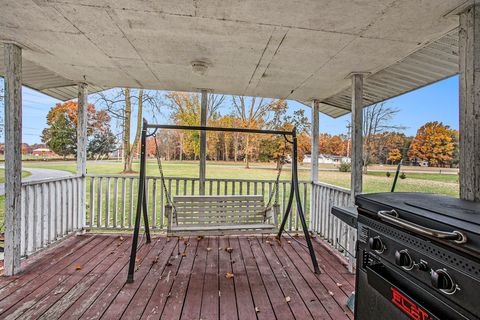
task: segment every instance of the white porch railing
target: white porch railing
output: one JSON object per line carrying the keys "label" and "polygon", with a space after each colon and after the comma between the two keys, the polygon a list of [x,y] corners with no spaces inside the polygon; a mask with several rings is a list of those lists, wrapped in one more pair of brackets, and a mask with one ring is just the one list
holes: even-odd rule
{"label": "white porch railing", "polygon": [[[138,176],[112,175],[88,175],[87,190],[87,211],[86,228],[93,229],[121,229],[132,229],[134,225],[134,218],[136,211],[137,201]],[[206,179],[205,193],[209,195],[258,194],[264,194],[266,202],[275,185],[275,180],[218,179]],[[164,213],[164,207],[166,203],[166,196],[159,177],[148,176],[147,181],[147,201],[150,227],[154,230],[163,230],[167,223]],[[168,192],[171,196],[178,195],[192,195],[199,194],[199,178],[167,177],[166,184]],[[283,212],[287,203],[290,190],[290,181],[279,181],[278,201]],[[301,226],[295,205],[287,223],[287,231],[294,231],[301,230]],[[303,180],[300,184],[300,190],[302,197],[302,201],[306,207],[305,211],[308,212],[309,202],[310,183]]]}
{"label": "white porch railing", "polygon": [[84,208],[82,208],[82,199],[85,177],[77,176],[72,176],[59,178],[42,180],[22,183],[21,215],[20,248],[21,256],[26,257],[31,255],[46,247],[50,244],[82,228],[84,224]]}
{"label": "white porch railing", "polygon": [[311,222],[310,226],[311,230],[316,233],[336,251],[348,260],[349,267],[349,271],[353,272],[355,264],[355,254],[356,230],[331,214],[331,210],[332,206],[345,206],[352,205],[351,200],[351,190],[323,183],[312,183],[312,199]]}

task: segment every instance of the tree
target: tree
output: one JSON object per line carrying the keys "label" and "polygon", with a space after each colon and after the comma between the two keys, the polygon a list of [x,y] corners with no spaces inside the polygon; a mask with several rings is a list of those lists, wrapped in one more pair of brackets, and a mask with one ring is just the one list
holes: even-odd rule
{"label": "tree", "polygon": [[[271,111],[276,107],[280,107],[284,100],[266,100],[262,98],[253,97],[247,98],[244,96],[233,96],[232,100],[234,108],[234,114],[239,120],[241,127],[252,129],[257,129],[263,126],[267,121],[267,117],[270,111]],[[251,134],[247,134],[245,137],[244,152],[246,167],[248,169],[252,150],[251,139]]]}
{"label": "tree", "polygon": [[[42,140],[51,150],[65,158],[65,157],[76,153],[77,143],[78,103],[73,101],[68,101],[63,104],[59,103],[51,109],[47,115],[47,125],[50,126],[42,131]],[[104,132],[108,129],[108,125],[110,118],[105,111],[99,111],[98,113],[93,104],[87,104],[87,136],[90,136],[97,130]]]}
{"label": "tree", "polygon": [[[169,107],[172,111],[171,118],[175,123],[180,125],[195,126],[200,125],[200,118],[201,108],[200,95],[194,93],[170,92],[165,96]],[[184,153],[195,159],[199,157],[200,147],[200,133],[197,131],[189,131],[181,133],[180,150],[181,156]],[[218,112],[225,100],[225,96],[223,95],[208,94],[207,117],[207,125],[211,125],[220,117]],[[207,135],[207,139],[210,139],[210,145],[216,142],[211,139],[217,140],[218,135]],[[210,156],[213,158],[217,157],[212,154],[212,149],[210,149]]]}
{"label": "tree", "polygon": [[[133,172],[133,159],[138,149],[141,133],[143,116],[146,111],[153,111],[160,114],[161,100],[160,95],[154,91],[146,91],[142,89],[136,90],[128,88],[112,90],[98,94],[98,101],[104,105],[109,114],[119,122],[121,130],[123,157],[124,166],[123,173],[129,173]],[[132,117],[135,107],[137,108],[137,115],[134,139],[133,143],[130,142],[131,138],[131,127]]]}
{"label": "tree", "polygon": [[93,158],[97,159],[107,157],[108,159],[109,154],[117,150],[117,139],[110,129],[109,129],[104,132],[99,131],[94,133],[88,144],[87,151],[89,158]]}
{"label": "tree", "polygon": [[393,130],[402,130],[406,127],[391,124],[392,120],[399,111],[399,109],[388,106],[385,102],[377,103],[363,109],[363,124],[364,150],[363,154],[364,170],[366,173],[368,164],[370,164],[372,159],[372,153],[376,144],[378,146],[381,141],[376,140],[382,133]]}
{"label": "tree", "polygon": [[413,160],[417,158],[428,161],[430,166],[442,166],[451,165],[454,155],[456,139],[456,131],[451,129],[448,125],[445,125],[441,122],[433,121],[435,122],[428,122],[418,129],[416,136],[411,144],[409,154],[408,152],[409,157]]}

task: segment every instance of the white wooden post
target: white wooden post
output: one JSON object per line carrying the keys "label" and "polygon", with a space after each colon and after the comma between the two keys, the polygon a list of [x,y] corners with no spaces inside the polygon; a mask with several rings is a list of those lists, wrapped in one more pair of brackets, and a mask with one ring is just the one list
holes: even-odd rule
{"label": "white wooden post", "polygon": [[363,156],[363,135],[362,131],[363,117],[363,74],[359,73],[354,73],[352,76],[352,95],[351,118],[351,138],[352,142],[351,163],[351,189],[352,203],[356,194],[362,193],[362,178]]}
{"label": "white wooden post", "polygon": [[460,126],[459,166],[460,170],[460,196],[462,199],[480,202],[480,87],[480,5],[475,5],[470,7],[460,14],[459,46],[460,92],[459,114]]}
{"label": "white wooden post", "polygon": [[81,224],[80,228],[85,227],[86,220],[86,179],[85,177],[87,172],[86,168],[87,162],[87,119],[88,111],[87,109],[88,87],[86,83],[78,83],[78,113],[77,136],[77,173],[82,175],[82,180],[80,183],[80,195],[79,212],[80,218],[79,220]]}
{"label": "white wooden post", "polygon": [[319,142],[319,100],[314,100],[312,104],[312,122],[311,145],[311,182],[318,182],[318,164]]}
{"label": "white wooden post", "polygon": [[14,275],[20,271],[21,261],[20,262],[21,254],[20,250],[21,242],[21,170],[22,116],[22,51],[20,47],[14,44],[4,43],[4,54],[5,76],[4,82],[5,88],[5,175],[6,179],[5,184],[5,250],[4,271],[5,275]]}
{"label": "white wooden post", "polygon": [[314,215],[318,214],[315,204],[313,191],[314,189],[313,184],[318,181],[318,169],[319,137],[319,100],[313,100],[312,105],[312,117],[311,140],[311,177],[310,200],[310,210],[309,229],[315,232],[313,224],[314,220]]}
{"label": "white wooden post", "polygon": [[[199,191],[200,195],[205,195],[205,188],[206,166],[206,151],[207,135],[206,131],[200,131],[200,158],[199,179],[200,189]],[[207,122],[208,91],[202,88],[201,93],[201,103],[200,126],[206,126]]]}

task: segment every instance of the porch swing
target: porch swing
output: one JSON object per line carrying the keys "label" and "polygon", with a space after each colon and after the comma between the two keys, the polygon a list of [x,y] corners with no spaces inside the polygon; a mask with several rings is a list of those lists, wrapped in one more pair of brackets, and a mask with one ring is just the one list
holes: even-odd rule
{"label": "porch swing", "polygon": [[264,202],[264,195],[211,195],[171,196],[165,180],[161,158],[160,149],[155,132],[153,136],[155,143],[155,154],[160,174],[162,187],[166,196],[165,216],[167,220],[167,236],[177,236],[190,235],[201,236],[217,235],[260,234],[272,234],[277,232],[277,217],[279,212],[278,195],[278,187],[283,165],[281,164],[278,169],[273,189],[270,193],[266,206]]}
{"label": "porch swing", "polygon": [[[146,189],[146,138],[153,136],[155,141],[155,153],[160,174],[161,181],[166,197],[165,213],[167,218],[167,236],[198,236],[256,234],[270,234],[277,233],[276,238],[280,240],[293,205],[293,200],[295,196],[298,215],[300,219],[305,238],[315,273],[319,274],[320,270],[317,262],[303,211],[299,189],[298,181],[296,128],[290,131],[211,127],[150,124],[144,118],[142,127],[140,169],[136,215],[127,282],[133,282],[141,219],[142,214],[147,244],[151,242],[150,232],[148,219]],[[156,133],[158,129],[169,129],[267,134],[280,135],[284,137],[286,143],[290,143],[293,148],[291,185],[289,199],[280,226],[277,228],[277,217],[279,213],[278,196],[278,185],[282,170],[282,165],[278,169],[274,189],[270,192],[267,203],[264,202],[264,195],[211,195],[171,196],[166,185]],[[153,129],[154,133],[148,133],[148,129]]]}

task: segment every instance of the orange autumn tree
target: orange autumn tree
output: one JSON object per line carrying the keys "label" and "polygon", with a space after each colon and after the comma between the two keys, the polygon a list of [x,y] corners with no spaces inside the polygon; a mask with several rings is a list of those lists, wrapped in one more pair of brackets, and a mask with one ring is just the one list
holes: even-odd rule
{"label": "orange autumn tree", "polygon": [[441,122],[433,121],[435,122],[429,122],[419,128],[410,148],[408,155],[410,159],[420,158],[419,159],[428,161],[430,166],[443,166],[450,165],[454,155],[455,147],[455,135],[456,131],[451,129],[448,125],[445,125]]}
{"label": "orange autumn tree", "polygon": [[[77,141],[78,107],[77,102],[72,101],[68,101],[64,103],[58,103],[51,109],[47,115],[47,125],[50,126],[42,131],[42,141],[53,151],[59,155],[65,157],[76,153]],[[106,111],[97,111],[93,104],[87,104],[87,136],[91,136],[95,131],[99,131],[103,132],[107,130],[110,117]]]}

